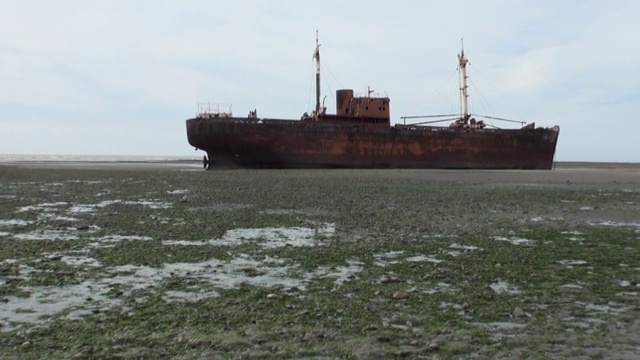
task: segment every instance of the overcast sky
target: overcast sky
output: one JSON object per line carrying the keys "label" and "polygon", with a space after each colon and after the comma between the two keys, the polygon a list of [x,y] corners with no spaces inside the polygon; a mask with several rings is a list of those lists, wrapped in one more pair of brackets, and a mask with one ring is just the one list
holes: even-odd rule
{"label": "overcast sky", "polygon": [[549,126],[561,126],[556,160],[640,162],[640,44],[640,0],[468,1],[356,1],[248,1],[144,0],[16,1],[0,2],[0,154],[104,154],[201,156],[186,141],[185,120],[195,114],[197,101],[232,104],[234,115],[243,116],[255,108],[259,117],[299,119],[302,113],[313,110],[313,96],[315,31],[319,30],[323,64],[322,90],[331,113],[335,111],[334,90],[347,87],[364,93],[368,86],[391,97],[392,122],[401,122],[400,116],[459,112],[455,69],[461,37],[470,63],[470,112],[508,118]]}

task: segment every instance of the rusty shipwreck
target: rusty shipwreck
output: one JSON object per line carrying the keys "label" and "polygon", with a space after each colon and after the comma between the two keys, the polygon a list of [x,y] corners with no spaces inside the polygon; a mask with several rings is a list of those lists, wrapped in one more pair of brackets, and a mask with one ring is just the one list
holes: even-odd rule
{"label": "rusty shipwreck", "polygon": [[[445,126],[433,126],[438,120],[392,125],[390,121],[390,99],[385,96],[372,96],[370,91],[364,96],[355,97],[352,89],[344,89],[336,91],[336,114],[328,114],[320,101],[320,54],[317,39],[314,55],[316,72],[315,109],[311,114],[305,113],[300,120],[290,120],[259,118],[254,110],[246,117],[234,117],[230,111],[201,107],[195,117],[186,121],[188,142],[197,149],[205,151],[203,163],[206,168],[235,166],[265,168],[421,168],[444,169],[552,169],[560,127],[540,128],[531,123],[516,129],[503,129],[491,127],[468,112],[466,66],[468,62],[462,49],[458,57],[460,101],[460,113]],[[431,116],[417,116],[402,118],[427,118]]]}

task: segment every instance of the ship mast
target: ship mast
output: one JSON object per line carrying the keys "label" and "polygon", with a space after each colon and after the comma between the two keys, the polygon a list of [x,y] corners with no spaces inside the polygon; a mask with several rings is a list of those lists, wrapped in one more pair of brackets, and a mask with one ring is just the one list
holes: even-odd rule
{"label": "ship mast", "polygon": [[469,96],[467,91],[468,87],[467,83],[466,66],[468,62],[464,54],[464,50],[462,40],[461,41],[461,52],[458,56],[459,63],[460,89],[460,101],[461,115],[461,119],[465,120],[469,117],[468,110],[468,96]]}
{"label": "ship mast", "polygon": [[316,119],[320,114],[321,112],[320,95],[320,54],[319,49],[320,45],[318,41],[318,30],[316,30],[316,45],[314,54],[314,58],[316,66],[316,102],[315,115]]}

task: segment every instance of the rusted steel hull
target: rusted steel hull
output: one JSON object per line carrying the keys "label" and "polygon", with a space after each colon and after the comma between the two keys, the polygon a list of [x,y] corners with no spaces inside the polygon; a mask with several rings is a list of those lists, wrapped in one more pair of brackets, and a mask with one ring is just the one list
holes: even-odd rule
{"label": "rusted steel hull", "polygon": [[502,129],[485,129],[475,130],[446,127],[408,126],[374,126],[356,123],[300,121],[240,118],[194,118],[186,121],[188,142],[194,147],[205,151],[212,166],[232,166],[266,168],[420,168],[443,169],[551,169],[560,127],[508,130]]}

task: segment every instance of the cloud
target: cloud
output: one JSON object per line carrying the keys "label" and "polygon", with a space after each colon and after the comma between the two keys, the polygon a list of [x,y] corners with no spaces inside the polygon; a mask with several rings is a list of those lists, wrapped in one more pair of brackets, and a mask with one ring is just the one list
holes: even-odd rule
{"label": "cloud", "polygon": [[[297,118],[311,107],[315,30],[319,28],[323,62],[322,88],[327,96],[327,108],[333,109],[333,91],[344,86],[363,92],[367,86],[390,95],[393,121],[399,122],[400,115],[457,111],[455,77],[451,80],[462,36],[471,62],[472,110],[562,127],[557,157],[562,160],[622,159],[639,161],[640,147],[630,134],[640,131],[640,124],[630,118],[638,106],[640,47],[634,46],[634,34],[640,32],[640,25],[635,18],[640,9],[638,1],[474,1],[429,2],[419,1],[326,1],[318,4],[298,1],[239,1],[235,2],[181,1],[92,2],[64,0],[7,2],[0,5],[0,153],[64,151],[79,154],[97,150],[149,155],[149,151],[168,151],[172,154],[192,154],[184,133],[184,119],[193,115],[196,100],[232,103],[237,116],[257,107],[259,116]],[[29,147],[12,135],[34,140]],[[443,84],[441,96],[429,96]],[[39,135],[43,128],[57,137]],[[612,128],[603,134],[603,120]],[[616,145],[628,142],[624,152]]]}

